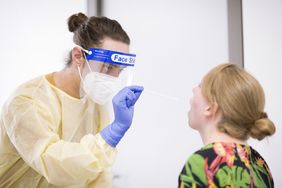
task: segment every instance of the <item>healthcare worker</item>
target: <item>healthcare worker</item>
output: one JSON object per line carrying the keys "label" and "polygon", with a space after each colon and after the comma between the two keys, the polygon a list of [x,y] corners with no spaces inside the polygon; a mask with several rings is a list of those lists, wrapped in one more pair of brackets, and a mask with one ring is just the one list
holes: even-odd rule
{"label": "healthcare worker", "polygon": [[248,187],[255,188],[273,188],[274,184],[271,172],[266,162],[263,158],[255,149],[248,145],[247,140],[251,137],[260,140],[275,133],[275,127],[272,121],[268,117],[264,110],[265,101],[263,89],[257,80],[245,70],[233,64],[221,64],[212,69],[203,79],[200,85],[193,89],[193,96],[190,101],[191,107],[188,115],[190,127],[198,131],[202,139],[204,146],[189,157],[180,174],[179,179],[179,188],[202,187],[208,187],[212,188],[223,187],[238,187],[243,188]]}
{"label": "healthcare worker", "polygon": [[[117,92],[120,83],[125,83],[120,78],[123,73],[134,66],[135,54],[128,54],[130,39],[117,21],[102,17],[88,17],[81,13],[70,16],[68,23],[69,30],[74,33],[73,39],[75,43],[66,66],[63,70],[38,77],[20,86],[6,103],[2,112],[0,126],[0,187],[22,187],[26,188],[45,187],[79,187],[111,188],[111,175],[109,169],[114,160],[116,152],[115,148],[132,123],[134,105],[144,88],[140,86],[129,86]],[[114,117],[112,122],[107,104],[111,103],[112,98]],[[123,75],[122,79],[127,78]]]}

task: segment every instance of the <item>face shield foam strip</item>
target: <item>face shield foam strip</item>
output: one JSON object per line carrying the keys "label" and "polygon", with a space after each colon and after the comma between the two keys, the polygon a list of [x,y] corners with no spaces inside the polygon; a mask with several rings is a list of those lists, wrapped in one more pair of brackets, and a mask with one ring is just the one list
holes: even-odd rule
{"label": "face shield foam strip", "polygon": [[119,52],[108,50],[97,48],[90,48],[87,53],[86,58],[88,60],[92,60],[107,63],[119,65],[128,66],[134,66],[135,62],[136,55],[135,54],[131,54]]}

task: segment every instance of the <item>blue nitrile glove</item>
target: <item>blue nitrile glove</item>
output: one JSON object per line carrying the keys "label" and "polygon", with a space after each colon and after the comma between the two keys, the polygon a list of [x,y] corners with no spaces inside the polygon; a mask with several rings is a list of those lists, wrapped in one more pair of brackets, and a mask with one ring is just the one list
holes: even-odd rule
{"label": "blue nitrile glove", "polygon": [[134,105],[138,99],[142,92],[144,88],[141,86],[130,86],[124,88],[116,94],[112,101],[115,117],[113,123],[104,128],[100,133],[101,135],[107,143],[114,147],[116,147],[116,146],[129,128],[132,122],[134,110]]}

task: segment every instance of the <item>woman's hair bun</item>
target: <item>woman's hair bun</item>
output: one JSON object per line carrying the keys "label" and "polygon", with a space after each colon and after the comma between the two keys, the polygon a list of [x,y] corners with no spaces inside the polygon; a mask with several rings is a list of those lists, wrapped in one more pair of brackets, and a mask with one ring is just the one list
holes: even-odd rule
{"label": "woman's hair bun", "polygon": [[261,140],[265,138],[266,136],[270,136],[274,134],[275,132],[275,127],[273,123],[269,118],[268,120],[267,114],[266,116],[261,118],[254,122],[256,123],[251,127],[250,132],[250,136],[256,139]]}
{"label": "woman's hair bun", "polygon": [[73,14],[73,15],[69,17],[68,22],[68,28],[70,32],[73,32],[78,29],[81,25],[87,21],[88,17],[84,14],[80,12],[81,13]]}

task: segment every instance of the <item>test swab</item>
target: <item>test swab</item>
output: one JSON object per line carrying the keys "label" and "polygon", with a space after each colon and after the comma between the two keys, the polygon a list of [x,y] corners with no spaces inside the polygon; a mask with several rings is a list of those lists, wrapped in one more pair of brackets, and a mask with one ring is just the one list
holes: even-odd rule
{"label": "test swab", "polygon": [[171,96],[157,92],[152,90],[148,89],[145,88],[144,93],[152,94],[157,96],[165,98],[176,102],[180,102],[183,103],[184,101],[176,97]]}

